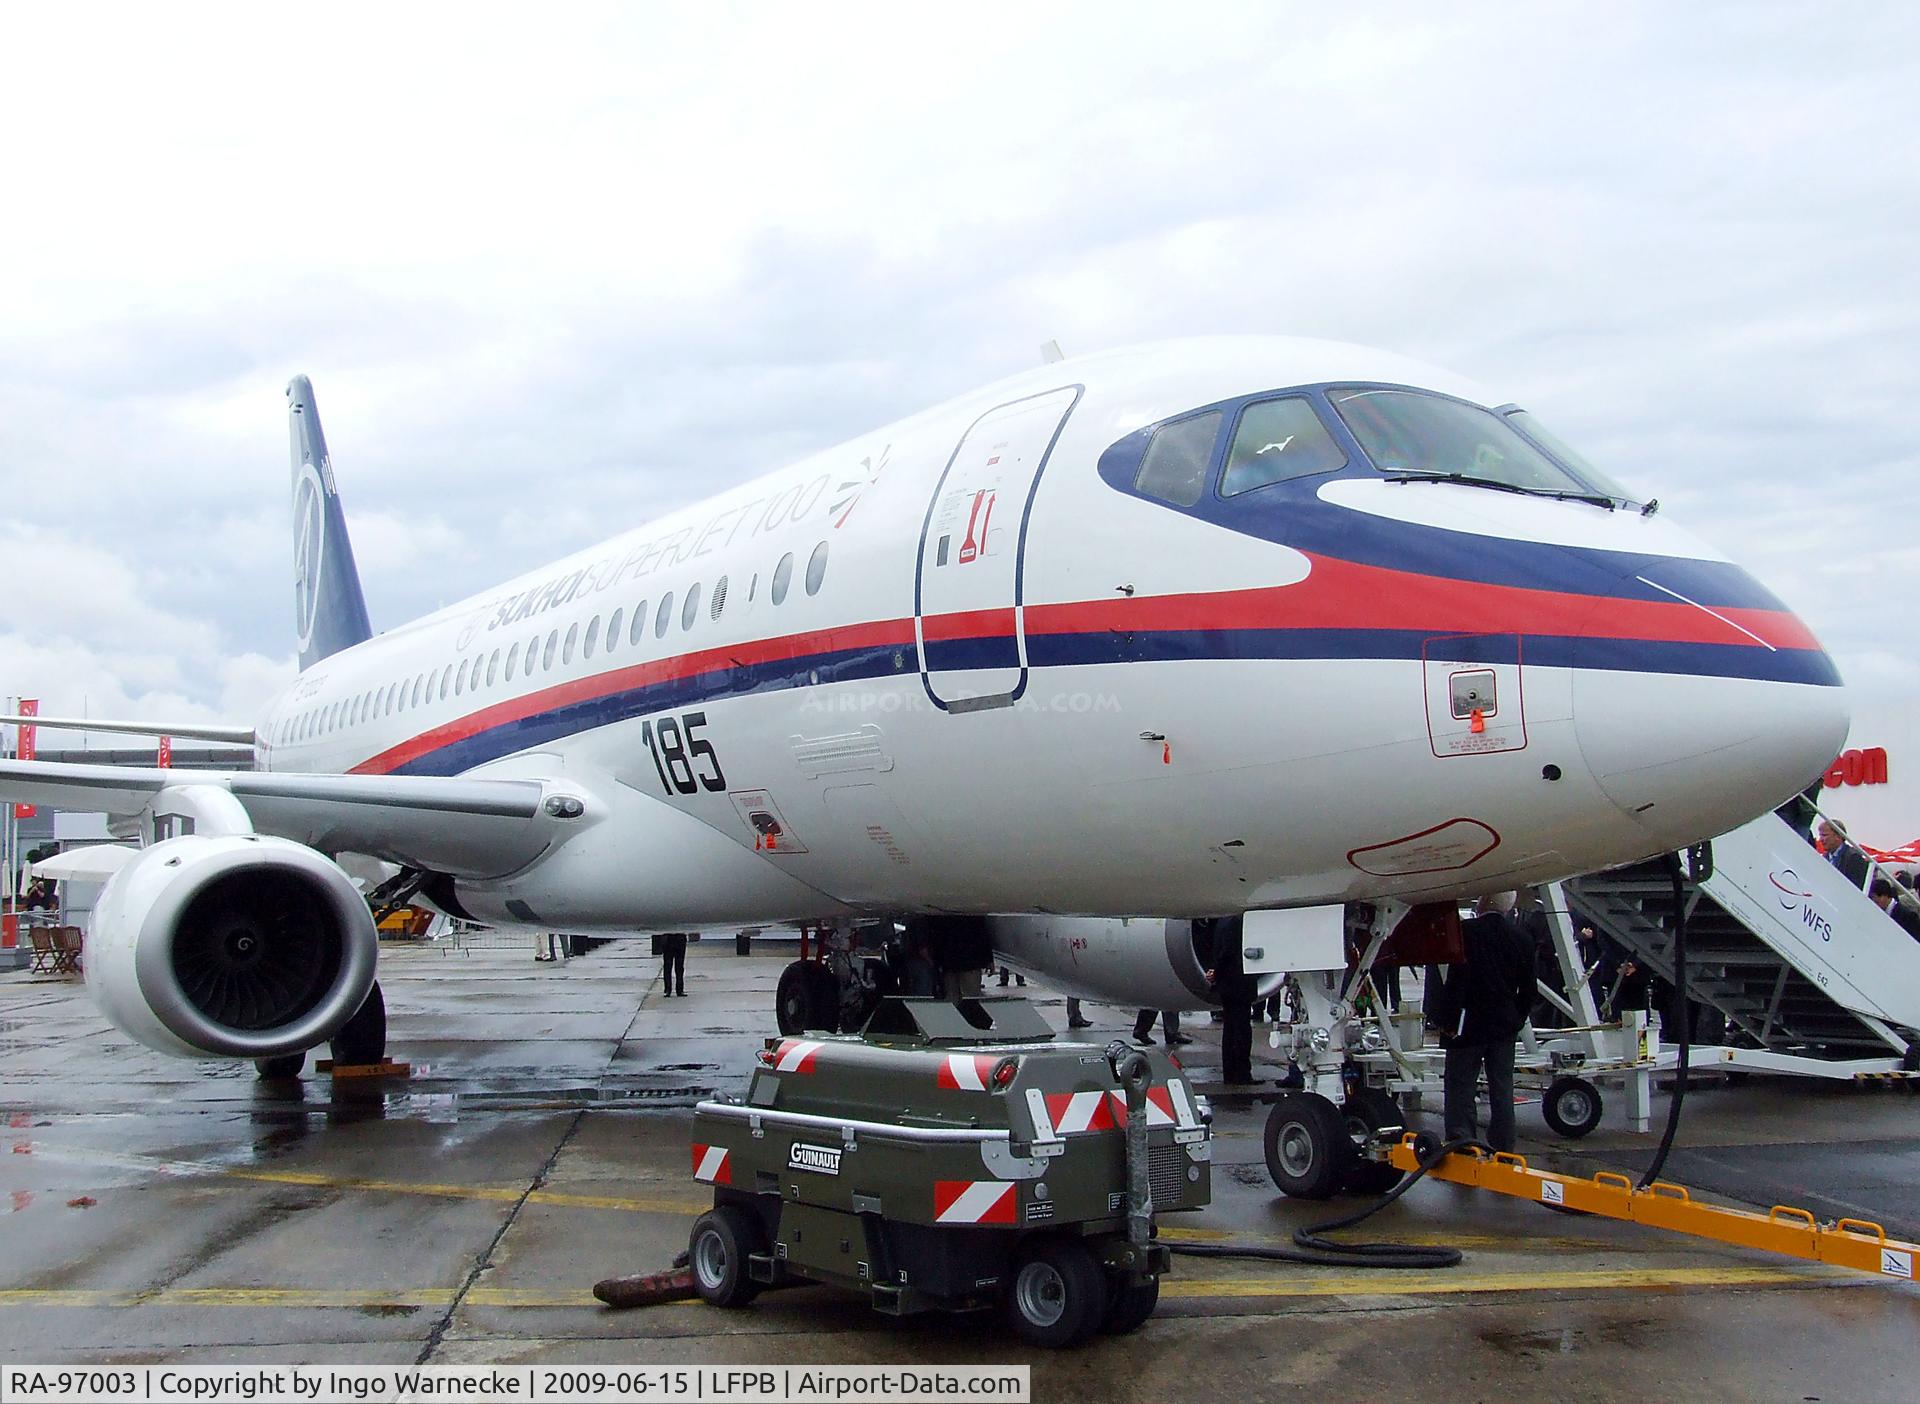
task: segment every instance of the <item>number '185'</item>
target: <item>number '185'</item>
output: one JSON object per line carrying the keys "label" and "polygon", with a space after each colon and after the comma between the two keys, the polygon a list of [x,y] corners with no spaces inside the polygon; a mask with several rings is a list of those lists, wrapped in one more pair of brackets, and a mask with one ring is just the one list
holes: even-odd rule
{"label": "number '185'", "polygon": [[[671,716],[660,718],[657,724],[651,719],[643,723],[643,736],[666,794],[692,795],[702,786],[709,791],[722,791],[727,785],[712,743],[697,734],[706,724],[705,712],[693,711],[676,718]],[[704,762],[703,768],[696,769],[696,762]]]}

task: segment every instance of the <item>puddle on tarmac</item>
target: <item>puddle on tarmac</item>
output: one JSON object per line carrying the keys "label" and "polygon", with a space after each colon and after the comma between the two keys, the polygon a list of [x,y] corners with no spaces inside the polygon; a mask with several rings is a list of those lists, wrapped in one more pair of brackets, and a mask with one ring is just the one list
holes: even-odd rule
{"label": "puddle on tarmac", "polygon": [[1503,1354],[1517,1358],[1572,1354],[1602,1346],[1645,1347],[1657,1330],[1655,1323],[1646,1318],[1594,1322],[1581,1325],[1568,1324],[1555,1328],[1525,1330],[1483,1326],[1476,1334],[1482,1342]]}

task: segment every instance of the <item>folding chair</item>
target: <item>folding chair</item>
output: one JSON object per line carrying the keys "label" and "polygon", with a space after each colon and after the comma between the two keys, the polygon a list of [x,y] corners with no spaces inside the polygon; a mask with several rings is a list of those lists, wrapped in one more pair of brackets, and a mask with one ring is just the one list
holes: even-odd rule
{"label": "folding chair", "polygon": [[51,927],[30,927],[31,955],[30,973],[59,974],[60,951],[55,946]]}
{"label": "folding chair", "polygon": [[52,936],[56,953],[55,970],[60,973],[82,973],[83,934],[79,927],[67,926],[53,929]]}

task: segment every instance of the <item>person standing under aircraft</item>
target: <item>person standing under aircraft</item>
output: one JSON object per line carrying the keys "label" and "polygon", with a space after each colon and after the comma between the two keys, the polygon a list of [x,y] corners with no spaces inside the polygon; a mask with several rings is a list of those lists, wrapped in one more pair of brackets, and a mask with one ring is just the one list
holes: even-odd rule
{"label": "person standing under aircraft", "polygon": [[1084,1017],[1079,999],[1069,996],[1066,1001],[1068,1029],[1075,1030],[1091,1027],[1092,1022]]}
{"label": "person standing under aircraft", "polygon": [[1244,918],[1239,915],[1208,921],[1212,943],[1212,966],[1206,976],[1222,1006],[1222,1081],[1228,1084],[1251,1084],[1252,1007],[1257,997],[1257,982],[1244,971],[1242,948]]}
{"label": "person standing under aircraft", "polygon": [[1477,1087],[1484,1067],[1490,1102],[1487,1142],[1497,1151],[1513,1151],[1516,1139],[1513,1092],[1515,1042],[1526,1022],[1536,988],[1532,944],[1509,914],[1515,894],[1505,893],[1479,899],[1475,916],[1461,923],[1465,962],[1449,969],[1433,1017],[1437,1018],[1445,1051],[1444,1084],[1445,1137],[1449,1140],[1478,1138]]}
{"label": "person standing under aircraft", "polygon": [[1133,1030],[1133,1037],[1136,1042],[1152,1044],[1151,1030],[1156,1017],[1160,1019],[1167,1045],[1171,1047],[1192,1042],[1192,1037],[1181,1033],[1179,1025],[1179,1011],[1173,1009],[1157,1010],[1150,1008],[1143,1008],[1138,1011]]}
{"label": "person standing under aircraft", "polygon": [[662,974],[666,997],[685,997],[684,980],[684,966],[688,939],[686,933],[666,933],[656,938],[656,948],[663,961]]}

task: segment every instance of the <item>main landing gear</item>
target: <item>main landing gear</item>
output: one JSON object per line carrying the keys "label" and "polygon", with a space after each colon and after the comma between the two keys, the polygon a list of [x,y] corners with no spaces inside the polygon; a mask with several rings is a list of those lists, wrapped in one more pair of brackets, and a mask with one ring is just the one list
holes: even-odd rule
{"label": "main landing gear", "polygon": [[[381,1063],[385,1057],[387,1026],[383,992],[376,979],[358,1011],[334,1033],[329,1043],[335,1066],[367,1066]],[[304,1070],[309,1053],[302,1052],[254,1060],[258,1077],[268,1080],[298,1078]]]}

